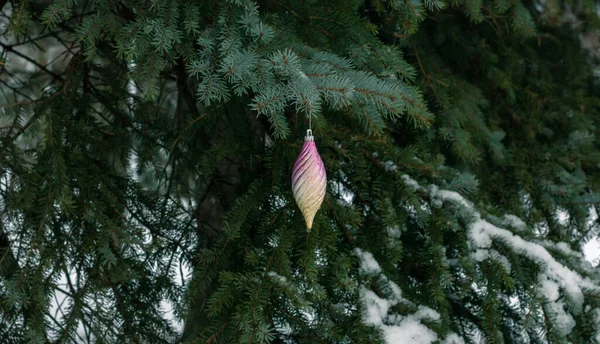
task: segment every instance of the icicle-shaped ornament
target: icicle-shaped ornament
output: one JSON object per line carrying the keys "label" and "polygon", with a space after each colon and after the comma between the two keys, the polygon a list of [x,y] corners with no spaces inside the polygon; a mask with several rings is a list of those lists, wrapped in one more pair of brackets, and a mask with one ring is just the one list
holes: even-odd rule
{"label": "icicle-shaped ornament", "polygon": [[292,174],[292,189],[295,200],[305,219],[306,225],[308,230],[312,229],[313,220],[324,199],[327,184],[326,173],[322,159],[318,153],[317,148],[312,135],[312,130],[308,129],[302,149],[295,163]]}

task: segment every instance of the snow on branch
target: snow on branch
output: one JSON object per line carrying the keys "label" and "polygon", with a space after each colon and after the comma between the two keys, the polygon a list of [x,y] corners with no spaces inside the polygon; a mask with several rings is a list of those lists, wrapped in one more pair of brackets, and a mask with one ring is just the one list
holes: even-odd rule
{"label": "snow on branch", "polygon": [[[414,180],[407,175],[402,176],[406,185],[412,189],[428,195],[432,206],[441,207],[444,202],[451,202],[460,206],[472,218],[467,228],[468,244],[471,250],[471,258],[480,262],[488,258],[492,258],[500,263],[510,272],[510,262],[491,247],[494,240],[498,240],[507,245],[516,253],[529,259],[540,267],[541,272],[538,278],[536,288],[538,296],[548,301],[548,305],[554,314],[554,322],[563,334],[568,335],[576,324],[572,314],[579,314],[582,310],[584,302],[584,289],[599,290],[598,285],[588,278],[581,275],[557,261],[547,249],[557,249],[568,256],[582,258],[581,254],[574,251],[565,243],[556,243],[546,240],[534,241],[528,241],[508,230],[497,226],[485,220],[470,202],[457,192],[439,189],[435,184],[426,188],[421,186]],[[526,226],[522,220],[513,215],[504,215],[503,221],[506,225],[514,227],[518,230],[523,230]],[[561,298],[559,290],[565,291],[566,296]]]}
{"label": "snow on branch", "polygon": [[[443,202],[448,201],[462,205],[472,216],[473,220],[467,229],[471,247],[473,251],[472,257],[481,261],[481,256],[495,255],[490,249],[493,239],[499,239],[508,244],[514,251],[522,254],[544,268],[544,274],[571,295],[581,309],[583,302],[583,295],[582,288],[599,288],[588,278],[584,278],[574,271],[566,267],[555,259],[544,246],[553,246],[570,255],[578,255],[564,243],[551,243],[546,241],[538,243],[525,240],[519,236],[506,229],[500,228],[482,218],[480,214],[469,201],[457,192],[439,189],[435,184],[428,188],[428,193],[434,205],[441,206]],[[505,215],[504,219],[512,225],[518,228],[522,228],[526,225],[522,220],[513,215]],[[414,190],[427,190],[407,175],[402,176],[405,183]]]}
{"label": "snow on branch", "polygon": [[[394,306],[400,303],[409,304],[413,303],[403,298],[401,289],[396,283],[390,280],[383,274],[379,264],[370,252],[364,251],[359,248],[355,248],[355,254],[359,257],[360,265],[359,272],[364,275],[378,275],[388,286],[394,295],[391,299],[382,298],[373,291],[363,286],[360,287],[360,297],[364,306],[366,311],[363,315],[363,321],[365,324],[377,327],[381,330],[386,343],[392,344],[397,343],[429,344],[438,341],[438,334],[423,324],[421,320],[426,319],[430,321],[439,321],[441,317],[439,313],[427,306],[418,305],[416,312],[408,315],[390,314],[389,310]],[[464,344],[463,340],[455,334],[449,334],[442,343],[449,344]]]}
{"label": "snow on branch", "polygon": [[582,287],[593,288],[598,288],[589,278],[584,278],[574,271],[566,267],[555,259],[542,244],[525,240],[519,236],[514,234],[508,230],[496,226],[482,218],[469,201],[456,192],[445,190],[439,190],[434,185],[430,192],[432,199],[439,202],[446,201],[456,202],[462,205],[473,214],[474,221],[468,226],[468,235],[471,247],[475,250],[474,257],[484,254],[482,252],[490,248],[493,239],[499,239],[510,245],[514,251],[522,254],[542,267],[545,275],[569,293],[580,310],[583,304],[583,296]]}

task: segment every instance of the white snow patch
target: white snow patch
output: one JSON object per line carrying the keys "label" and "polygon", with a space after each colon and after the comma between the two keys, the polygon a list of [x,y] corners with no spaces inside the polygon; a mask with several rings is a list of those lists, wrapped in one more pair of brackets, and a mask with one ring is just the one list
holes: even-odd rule
{"label": "white snow patch", "polygon": [[406,174],[403,174],[401,177],[406,185],[413,189],[415,191],[420,189],[420,185],[416,181]]}
{"label": "white snow patch", "polygon": [[568,255],[579,255],[579,254],[572,250],[567,243],[563,242],[559,242],[555,244],[557,248],[561,250],[564,253]]}
{"label": "white snow patch", "polygon": [[436,311],[426,306],[420,305],[418,306],[418,310],[417,312],[413,314],[413,316],[419,319],[428,319],[436,321],[440,319],[440,314]]}
{"label": "white snow patch", "polygon": [[[511,268],[512,266],[508,260],[505,256],[498,253],[492,256],[499,261],[501,265],[505,268],[505,270],[509,273],[511,272]],[[494,252],[496,252],[495,250]]]}
{"label": "white snow patch", "polygon": [[481,262],[489,258],[489,252],[488,250],[478,249],[476,252],[471,255],[476,261]]}
{"label": "white snow patch", "polygon": [[548,304],[556,314],[555,321],[556,325],[560,328],[563,333],[569,334],[576,324],[576,323],[572,316],[566,313],[564,309],[564,304],[561,300],[557,302],[552,302]]}
{"label": "white snow patch", "polygon": [[385,325],[381,326],[386,342],[390,344],[400,343],[423,344],[430,344],[437,340],[437,334],[413,318],[408,317],[395,326],[389,326]]}
{"label": "white snow patch", "polygon": [[363,273],[370,274],[377,274],[381,272],[381,269],[378,263],[370,252],[363,251],[359,248],[355,248],[355,254],[359,257],[361,266],[360,267]]}
{"label": "white snow patch", "polygon": [[521,230],[526,228],[526,225],[524,221],[523,221],[518,217],[514,215],[510,214],[505,214],[503,217],[504,222],[506,225],[514,227],[516,229]]}
{"label": "white snow patch", "polygon": [[557,300],[560,296],[559,291],[559,287],[557,283],[551,280],[546,276],[542,275],[540,278],[539,287],[538,291],[540,295],[545,297],[549,301],[553,302]]}
{"label": "white snow patch", "polygon": [[425,317],[434,318],[433,320],[439,319],[439,314],[428,307],[420,306],[418,311],[414,315],[402,316],[396,315],[388,316],[388,311],[391,306],[395,305],[395,302],[380,298],[372,291],[361,286],[360,295],[367,309],[367,311],[363,319],[366,324],[379,327],[383,333],[385,340],[388,344],[402,343],[421,344],[430,344],[438,339],[437,334],[418,321]]}
{"label": "white snow patch", "polygon": [[[391,307],[401,302],[412,303],[402,298],[402,292],[399,286],[384,275],[383,279],[388,282],[390,288],[394,294],[393,298],[388,300],[381,298],[373,291],[361,286],[360,291],[361,299],[367,311],[363,314],[363,322],[368,325],[377,326],[382,332],[386,343],[391,344],[401,343],[422,344],[430,344],[438,340],[437,334],[420,322],[421,318],[436,321],[440,320],[440,314],[427,306],[419,305],[417,311],[413,314],[408,315],[388,314]],[[380,273],[381,269],[378,263],[369,252],[363,251],[359,248],[355,248],[355,252],[360,258],[361,266],[359,271],[367,274]]]}
{"label": "white snow patch", "polygon": [[452,333],[446,337],[441,343],[442,344],[465,344],[465,341],[455,333]]}
{"label": "white snow patch", "polygon": [[568,244],[564,242],[560,242],[556,243],[549,240],[544,240],[539,242],[546,247],[550,247],[556,249],[560,251],[564,254],[570,256],[574,256],[579,258],[583,258],[583,255],[579,252],[577,252],[571,249],[571,248]]}
{"label": "white snow patch", "polygon": [[470,232],[469,230],[469,235],[471,239],[474,243],[476,247],[487,248],[491,246],[492,242],[492,237],[490,233],[493,231],[493,225],[484,220],[479,219],[471,225]]}
{"label": "white snow patch", "polygon": [[389,227],[388,226],[387,231],[389,237],[397,239],[401,237],[402,232],[401,231],[398,227]]}
{"label": "white snow patch", "polygon": [[384,169],[389,172],[394,172],[398,170],[398,168],[396,164],[391,161],[386,161],[384,162],[383,163]]}
{"label": "white snow patch", "polygon": [[281,276],[280,275],[273,271],[270,271],[266,274],[269,276],[274,280],[281,283],[285,283],[287,281],[285,277]]}
{"label": "white snow patch", "polygon": [[394,282],[393,281],[389,281],[389,286],[395,296],[397,301],[399,302],[405,299],[402,298],[402,292],[398,285]]}
{"label": "white snow patch", "polygon": [[363,317],[363,322],[368,325],[373,325],[377,326],[382,324],[382,319],[387,318],[387,314],[390,307],[392,303],[385,299],[383,299],[378,296],[371,290],[361,287],[360,293],[367,310]]}
{"label": "white snow patch", "polygon": [[431,190],[431,194],[432,198],[436,198],[442,200],[450,200],[461,204],[470,209],[472,208],[472,204],[468,201],[462,196],[458,193],[454,191],[445,190],[441,190],[436,186],[432,184]]}

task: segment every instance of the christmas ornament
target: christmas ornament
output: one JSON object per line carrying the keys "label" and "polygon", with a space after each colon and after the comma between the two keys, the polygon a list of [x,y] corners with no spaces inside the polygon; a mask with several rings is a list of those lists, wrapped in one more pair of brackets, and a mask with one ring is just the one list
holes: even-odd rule
{"label": "christmas ornament", "polygon": [[308,129],[301,151],[295,163],[292,174],[292,187],[294,198],[304,217],[308,231],[312,228],[313,220],[323,201],[326,191],[327,180],[326,179],[326,173],[323,162],[318,153],[317,148],[312,135],[312,130]]}

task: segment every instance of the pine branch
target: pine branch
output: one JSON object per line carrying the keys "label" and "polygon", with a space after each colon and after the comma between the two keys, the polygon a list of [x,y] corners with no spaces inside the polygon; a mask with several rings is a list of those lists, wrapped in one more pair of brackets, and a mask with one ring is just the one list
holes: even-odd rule
{"label": "pine branch", "polygon": [[3,227],[4,226],[0,225],[0,275],[6,279],[10,279],[21,270],[20,269],[18,262],[11,249],[11,243],[8,237],[4,231]]}

